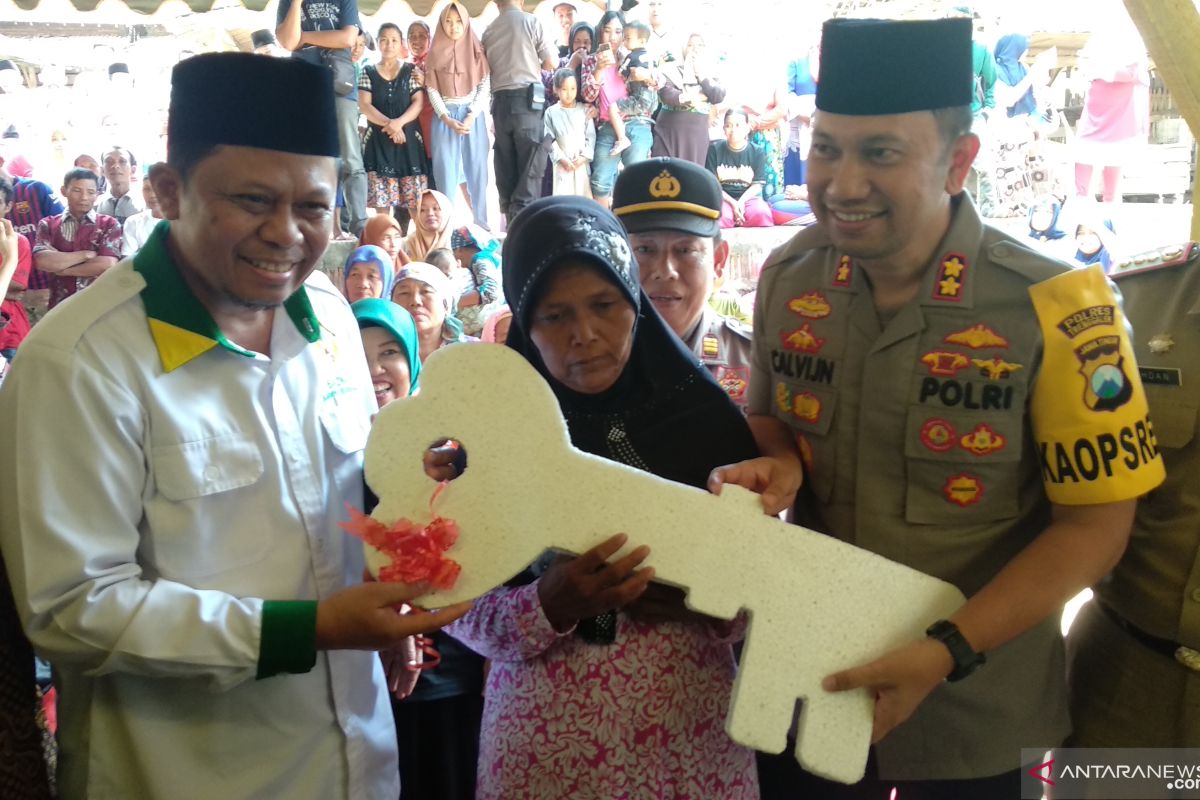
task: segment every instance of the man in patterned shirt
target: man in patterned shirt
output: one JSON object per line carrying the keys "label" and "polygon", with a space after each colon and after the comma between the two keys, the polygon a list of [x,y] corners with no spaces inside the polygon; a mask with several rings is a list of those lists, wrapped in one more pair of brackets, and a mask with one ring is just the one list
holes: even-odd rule
{"label": "man in patterned shirt", "polygon": [[97,277],[120,260],[122,247],[120,223],[112,217],[96,213],[94,207],[97,195],[96,175],[87,170],[77,167],[66,174],[62,191],[67,200],[67,209],[62,213],[39,221],[33,250],[35,266],[40,270],[51,275],[49,308],[53,308],[64,300],[87,286]]}

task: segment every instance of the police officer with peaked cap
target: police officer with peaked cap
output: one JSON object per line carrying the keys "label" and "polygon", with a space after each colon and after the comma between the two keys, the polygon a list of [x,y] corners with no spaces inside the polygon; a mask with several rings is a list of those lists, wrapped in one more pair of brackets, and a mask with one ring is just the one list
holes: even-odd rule
{"label": "police officer with peaked cap", "polygon": [[612,209],[627,230],[641,274],[641,285],[664,320],[709,371],[741,409],[745,410],[748,390],[751,342],[750,329],[739,321],[719,315],[708,303],[715,279],[721,277],[729,257],[730,245],[723,241],[719,224],[722,196],[720,186],[713,174],[698,165],[676,158],[651,158],[626,168],[616,180]]}
{"label": "police officer with peaked cap", "polygon": [[[1127,543],[1136,498],[1163,481],[1163,465],[1150,436],[1146,402],[1119,305],[1100,269],[1071,270],[982,222],[963,184],[980,144],[971,132],[971,22],[967,20],[892,21],[836,19],[825,23],[807,183],[818,223],[773,253],[761,272],[755,314],[749,418],[762,452],[779,459],[771,485],[794,485],[786,467],[802,461],[808,490],[796,511],[803,524],[953,583],[970,599],[947,620],[929,619],[926,635],[826,677],[825,691],[864,690],[875,697],[874,744],[865,779],[849,788],[805,774],[788,754],[759,760],[764,797],[888,798],[1010,799],[1021,795],[1022,749],[1055,747],[1069,733],[1060,614],[1065,602],[1113,568]],[[718,470],[719,478],[745,485],[762,479],[752,462]]]}

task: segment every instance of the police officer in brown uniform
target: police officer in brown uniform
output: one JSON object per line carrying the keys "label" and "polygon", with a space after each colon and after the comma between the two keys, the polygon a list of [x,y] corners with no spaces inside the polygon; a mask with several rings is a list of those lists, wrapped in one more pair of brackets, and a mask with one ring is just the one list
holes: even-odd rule
{"label": "police officer in brown uniform", "polygon": [[808,182],[818,223],[772,254],[763,268],[758,291],[748,420],[767,458],[717,470],[717,481],[787,487],[786,453],[800,451],[808,487],[798,510],[804,524],[956,584],[970,600],[947,620],[930,619],[927,636],[824,679],[827,692],[865,688],[876,696],[874,742],[866,779],[850,788],[805,775],[789,754],[759,761],[764,798],[888,798],[894,786],[903,800],[1020,797],[1021,748],[1057,746],[1069,730],[1063,645],[1057,622],[1064,602],[1113,568],[1127,543],[1136,497],[1158,485],[1163,474],[1121,309],[1100,269],[1072,271],[982,222],[962,184],[980,144],[971,131],[971,23],[961,19],[904,22],[838,19],[825,23]]}
{"label": "police officer in brown uniform", "polygon": [[685,345],[690,348],[739,407],[745,410],[748,394],[751,339],[749,327],[718,314],[708,303],[715,279],[721,276],[729,255],[729,243],[722,241],[719,223],[722,195],[714,174],[690,162],[673,158],[652,158],[627,167],[615,182],[612,208],[630,235],[630,241],[641,272],[641,285],[659,313]]}
{"label": "police officer in brown uniform", "polygon": [[1080,747],[1200,747],[1200,477],[1200,434],[1198,428],[1200,397],[1200,245],[1189,243],[1160,249],[1119,264],[1112,273],[1124,297],[1124,310],[1132,325],[1134,348],[1167,472],[1166,483],[1139,501],[1129,548],[1111,576],[1094,587],[1095,601],[1085,606],[1071,627],[1067,646],[1073,732],[1070,744]]}

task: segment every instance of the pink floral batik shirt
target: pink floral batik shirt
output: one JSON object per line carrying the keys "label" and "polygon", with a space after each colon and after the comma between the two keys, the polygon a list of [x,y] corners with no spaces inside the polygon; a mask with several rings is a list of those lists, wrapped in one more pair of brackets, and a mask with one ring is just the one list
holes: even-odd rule
{"label": "pink floral batik shirt", "polygon": [[477,790],[479,800],[526,798],[701,800],[757,800],[759,792],[753,751],[731,741],[723,730],[736,668],[730,641],[743,635],[743,620],[734,625],[732,637],[703,622],[645,624],[619,614],[615,643],[607,645],[588,644],[576,635],[556,633],[543,612],[535,584],[495,590],[477,601],[472,611],[446,630],[491,660],[482,725]]}

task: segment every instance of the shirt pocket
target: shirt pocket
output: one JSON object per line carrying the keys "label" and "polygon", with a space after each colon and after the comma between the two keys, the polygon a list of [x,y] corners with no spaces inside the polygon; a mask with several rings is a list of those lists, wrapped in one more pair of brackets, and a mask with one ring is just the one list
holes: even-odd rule
{"label": "shirt pocket", "polygon": [[152,452],[152,473],[159,496],[147,504],[146,515],[153,551],[152,558],[162,574],[169,576],[194,577],[215,574],[260,560],[267,552],[273,541],[269,507],[279,502],[278,498],[260,496],[255,487],[264,475],[264,461],[257,442],[236,432],[194,441],[155,447]]}
{"label": "shirt pocket", "polygon": [[837,392],[827,388],[819,388],[810,384],[783,380],[776,377],[773,401],[776,416],[788,423],[794,434],[804,467],[804,479],[809,485],[818,501],[824,504],[830,502],[835,484],[836,464],[836,437],[833,423],[837,410]]}
{"label": "shirt pocket", "polygon": [[1021,461],[1024,434],[1021,414],[998,414],[986,415],[919,406],[910,408],[906,425],[905,454],[906,464],[905,521],[916,524],[980,523],[1017,517],[1020,509]]}
{"label": "shirt pocket", "polygon": [[360,411],[359,406],[345,406],[332,402],[326,402],[320,414],[321,423],[330,442],[334,448],[344,454],[351,455],[359,453],[365,449],[369,431],[370,420]]}
{"label": "shirt pocket", "polygon": [[1179,396],[1180,389],[1146,387],[1146,394],[1150,409],[1150,419],[1158,447],[1174,450],[1182,449],[1192,442],[1196,434],[1198,412],[1200,412],[1200,400]]}

